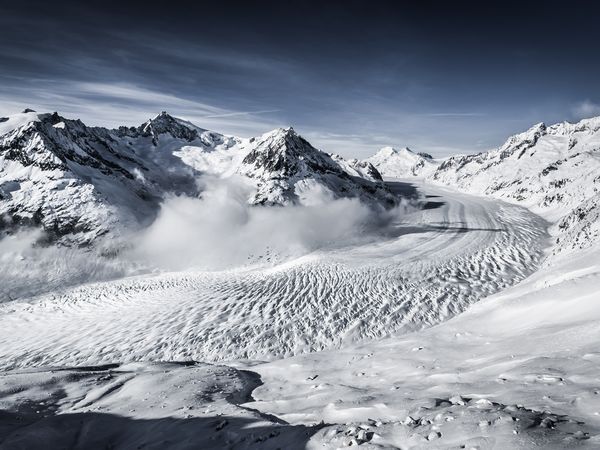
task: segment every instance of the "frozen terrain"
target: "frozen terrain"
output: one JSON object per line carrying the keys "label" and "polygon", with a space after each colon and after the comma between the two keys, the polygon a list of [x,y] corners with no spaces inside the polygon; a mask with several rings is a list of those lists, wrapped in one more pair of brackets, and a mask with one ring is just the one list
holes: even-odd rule
{"label": "frozen terrain", "polygon": [[[0,304],[0,327],[5,333],[0,351],[0,360],[4,368],[27,367],[32,365],[99,364],[117,361],[190,359],[208,361],[245,358],[258,359],[287,356],[432,325],[459,313],[472,303],[515,283],[530,274],[539,262],[545,237],[545,222],[523,208],[424,186],[422,190],[433,200],[427,208],[403,215],[387,227],[378,240],[345,247],[317,250],[303,257],[266,267],[260,264],[222,271],[173,273],[129,278],[113,282],[89,284],[22,301]],[[86,329],[85,338],[79,331]]]}
{"label": "frozen terrain", "polygon": [[[383,149],[368,160],[386,177],[409,176],[424,178],[429,182],[443,184],[471,193],[490,196],[521,205],[544,217],[552,223],[550,231],[555,240],[552,252],[568,254],[591,245],[600,237],[599,221],[600,203],[600,117],[595,117],[575,123],[564,122],[548,126],[543,123],[536,124],[528,130],[511,137],[497,149],[473,155],[455,156],[437,162],[436,170],[416,169],[415,160],[418,155],[413,152]],[[418,165],[422,166],[422,157]]]}
{"label": "frozen terrain", "polygon": [[0,449],[34,449],[43,438],[45,448],[172,448],[338,448],[356,444],[364,448],[410,448],[549,449],[598,448],[600,432],[600,397],[597,290],[600,282],[599,248],[595,247],[550,269],[546,267],[521,284],[491,297],[449,321],[428,330],[342,349],[302,355],[269,363],[254,363],[242,371],[244,364],[235,364],[237,369],[203,364],[134,364],[93,367],[4,371],[0,377],[3,410]]}
{"label": "frozen terrain", "polygon": [[[600,273],[598,178],[599,119],[552,126],[538,125],[489,153],[439,160],[407,150],[384,149],[368,161],[348,160],[319,151],[288,127],[245,140],[207,131],[163,113],[137,128],[98,129],[57,116],[25,112],[2,122],[0,145],[0,205],[14,220],[6,222],[0,257],[0,449],[61,448],[335,448],[358,445],[363,448],[526,449],[599,448],[600,442],[600,355],[597,351]],[[25,229],[33,223],[45,231]]]}
{"label": "frozen terrain", "polygon": [[254,367],[262,376],[264,385],[254,391],[255,402],[248,405],[281,418],[292,424],[324,423],[337,424],[321,429],[313,439],[314,448],[335,448],[362,443],[365,448],[414,448],[545,449],[596,448],[600,447],[600,389],[598,339],[600,268],[600,253],[597,247],[551,268],[545,268],[521,284],[490,297],[459,316],[436,327],[399,338],[391,338],[361,346],[300,356]]}

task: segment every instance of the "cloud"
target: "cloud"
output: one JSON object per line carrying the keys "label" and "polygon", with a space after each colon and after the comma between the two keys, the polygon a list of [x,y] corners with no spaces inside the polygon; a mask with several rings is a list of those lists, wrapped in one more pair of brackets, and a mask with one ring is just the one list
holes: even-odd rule
{"label": "cloud", "polygon": [[582,119],[596,116],[600,116],[600,104],[595,103],[589,100],[585,100],[580,102],[573,106],[572,111],[575,118],[579,120]]}
{"label": "cloud", "polygon": [[80,97],[86,96],[90,96],[101,101],[112,100],[124,100],[131,104],[156,105],[161,105],[165,108],[171,107],[180,108],[197,112],[204,112],[212,114],[224,114],[226,110],[201,102],[193,101],[176,96],[158,92],[132,84],[84,82],[71,84],[72,92],[78,93]]}
{"label": "cloud", "polygon": [[431,113],[421,114],[422,116],[431,117],[443,117],[450,118],[457,117],[455,118],[466,117],[482,117],[486,115],[484,113],[476,112],[442,112],[438,113]]}
{"label": "cloud", "polygon": [[61,289],[87,282],[108,280],[118,278],[136,273],[136,267],[129,261],[123,261],[116,258],[102,257],[94,251],[63,247],[39,245],[39,241],[44,239],[44,232],[38,229],[31,229],[18,232],[14,234],[0,235],[0,303],[20,298],[33,296],[54,290]]}
{"label": "cloud", "polygon": [[220,118],[224,117],[245,116],[257,114],[264,114],[276,112],[280,112],[282,110],[278,109],[272,109],[270,110],[247,111],[233,112],[218,114],[214,114],[206,116],[204,117],[207,118]]}
{"label": "cloud", "polygon": [[332,199],[324,193],[316,191],[310,204],[299,206],[273,207],[251,206],[247,203],[251,188],[241,180],[233,178],[225,180],[206,176],[201,181],[206,187],[201,198],[173,197],[165,201],[155,222],[146,230],[135,235],[133,249],[125,256],[138,265],[146,265],[149,269],[176,270],[191,268],[211,270],[243,266],[249,263],[263,263],[272,264],[296,258],[317,250],[336,248],[361,244],[385,237],[391,223],[410,206],[404,205],[391,211],[380,211],[372,209],[357,199]]}
{"label": "cloud", "polygon": [[268,116],[281,110],[275,108],[238,111],[221,107],[205,102],[183,98],[179,96],[130,83],[68,82],[70,81],[50,82],[37,81],[34,85],[17,87],[7,84],[0,87],[0,114],[16,113],[28,106],[38,111],[57,111],[69,117],[79,118],[89,125],[112,127],[123,125],[138,125],[163,110],[194,123],[199,126],[227,134],[239,135],[247,137],[258,135],[282,125],[288,125]]}
{"label": "cloud", "polygon": [[[164,201],[157,219],[145,230],[133,230],[119,242],[99,242],[99,248],[84,249],[38,245],[45,233],[38,229],[24,230],[13,235],[0,236],[0,303],[94,281],[102,281],[158,271],[235,269],[257,264],[273,267],[319,251],[362,245],[391,237],[395,222],[412,206],[406,202],[391,211],[375,210],[356,199],[333,199],[323,191],[315,190],[310,203],[302,206],[271,207],[251,206],[246,202],[253,188],[240,179],[222,179],[205,176],[197,181],[205,187],[201,198],[174,196]],[[117,257],[107,256],[114,255],[114,248],[120,249]]]}

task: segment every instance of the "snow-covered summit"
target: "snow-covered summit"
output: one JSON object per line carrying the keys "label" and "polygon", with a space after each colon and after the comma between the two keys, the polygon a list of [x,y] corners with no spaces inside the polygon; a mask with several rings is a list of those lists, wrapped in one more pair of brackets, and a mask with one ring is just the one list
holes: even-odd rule
{"label": "snow-covered summit", "polygon": [[292,127],[277,129],[263,135],[254,141],[254,147],[245,157],[240,172],[244,173],[253,177],[268,176],[272,178],[298,176],[311,172],[340,172],[340,168],[329,156],[313,147],[306,140],[296,133]]}
{"label": "snow-covered summit", "polygon": [[364,161],[373,164],[382,175],[388,177],[402,178],[403,177],[418,176],[422,177],[428,175],[434,171],[438,164],[428,153],[417,153],[406,147],[398,149],[390,146],[382,148],[373,156]]}
{"label": "snow-covered summit", "polygon": [[353,163],[341,162],[341,158],[335,158],[315,148],[291,127],[276,129],[252,141],[252,149],[244,158],[237,172],[257,181],[257,191],[250,201],[256,204],[275,204],[304,203],[305,198],[318,190],[328,198],[357,197],[363,200],[376,202],[391,206],[396,200],[386,187],[378,182],[377,174],[373,172],[370,176],[363,177],[363,172],[353,167]]}
{"label": "snow-covered summit", "polygon": [[173,138],[186,140],[190,142],[198,138],[200,134],[207,131],[181,119],[176,118],[170,115],[166,111],[162,111],[161,113],[139,126],[136,131],[143,136],[151,136],[155,142],[161,134],[170,134]]}
{"label": "snow-covered summit", "polygon": [[194,145],[202,146],[207,150],[216,148],[218,146],[231,147],[240,143],[240,139],[231,136],[227,136],[208,130],[201,128],[186,120],[172,116],[164,110],[162,112],[137,127],[129,127],[121,126],[115,131],[119,136],[132,138],[149,137],[152,143],[155,147],[165,143],[169,139],[175,140],[179,142],[187,142]]}
{"label": "snow-covered summit", "polygon": [[28,108],[21,113],[8,116],[4,117],[0,117],[0,135],[5,134],[19,127],[31,122],[38,121],[38,113]]}

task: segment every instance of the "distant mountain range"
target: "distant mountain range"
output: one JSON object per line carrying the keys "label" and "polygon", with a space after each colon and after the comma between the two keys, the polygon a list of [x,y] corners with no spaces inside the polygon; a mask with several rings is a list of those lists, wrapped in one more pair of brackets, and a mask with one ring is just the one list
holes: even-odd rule
{"label": "distant mountain range", "polygon": [[447,185],[468,193],[488,195],[525,206],[549,220],[552,226],[550,231],[555,240],[554,251],[558,253],[587,247],[600,239],[600,117],[583,120],[574,124],[565,122],[549,126],[539,123],[522,133],[512,136],[500,147],[490,151],[472,155],[456,156],[440,160],[434,160],[406,149],[398,150],[385,148],[367,160],[375,166],[384,177],[421,177],[428,181]]}
{"label": "distant mountain range", "polygon": [[66,119],[57,113],[39,114],[29,109],[20,114],[0,119],[0,213],[2,229],[10,231],[20,226],[41,226],[49,239],[66,244],[87,245],[103,235],[117,236],[125,231],[147,225],[155,219],[161,201],[169,195],[201,196],[198,180],[201,175],[233,177],[247,185],[249,192],[248,203],[256,205],[277,205],[306,204],[322,198],[357,198],[373,207],[386,208],[394,206],[398,200],[381,181],[381,176],[371,164],[356,161],[349,162],[317,150],[291,128],[275,130],[257,138],[243,139],[224,135],[203,129],[163,112],[137,127],[121,127],[114,129],[87,126],[79,120]]}
{"label": "distant mountain range", "polygon": [[600,118],[586,119],[574,124],[566,122],[550,126],[539,123],[525,132],[511,137],[499,148],[483,153],[439,159],[404,148],[386,147],[364,161],[350,160],[318,150],[291,128],[276,129],[259,137],[244,139],[209,131],[163,112],[137,127],[104,128],[87,126],[79,120],[66,119],[57,113],[40,114],[27,109],[23,113],[0,119],[0,227],[6,231],[29,225],[42,227],[50,240],[70,245],[87,245],[101,236],[118,236],[125,231],[145,226],[153,221],[163,200],[170,195],[202,196],[198,181],[201,176],[236,179],[248,188],[248,204],[269,206],[306,205],[322,199],[355,198],[376,208],[392,208],[399,200],[382,181],[382,177],[399,178],[419,177],[429,182],[444,184],[469,193],[487,195],[524,205],[551,221],[556,252],[586,247],[600,238]]}

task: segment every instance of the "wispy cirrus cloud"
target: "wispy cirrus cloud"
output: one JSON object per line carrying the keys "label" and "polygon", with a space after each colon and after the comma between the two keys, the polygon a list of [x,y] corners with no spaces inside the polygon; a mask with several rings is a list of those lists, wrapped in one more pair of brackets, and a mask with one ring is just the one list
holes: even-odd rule
{"label": "wispy cirrus cloud", "polygon": [[38,81],[32,87],[12,87],[0,86],[0,114],[15,113],[27,107],[40,111],[58,111],[67,116],[79,118],[91,125],[114,127],[121,125],[137,125],[164,109],[175,116],[189,120],[200,126],[224,133],[245,136],[257,135],[284,124],[269,115],[280,112],[278,108],[237,111],[212,105],[206,102],[192,100],[129,83],[61,82],[42,83]]}

